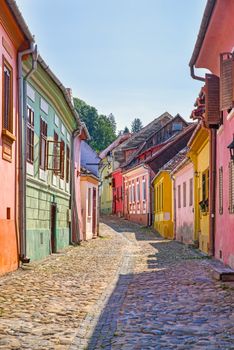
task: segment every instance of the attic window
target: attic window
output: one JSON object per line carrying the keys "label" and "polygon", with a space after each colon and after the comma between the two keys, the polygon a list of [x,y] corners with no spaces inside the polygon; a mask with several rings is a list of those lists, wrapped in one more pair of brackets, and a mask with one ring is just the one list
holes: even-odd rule
{"label": "attic window", "polygon": [[181,131],[183,127],[182,124],[183,123],[173,123],[172,126],[172,131]]}

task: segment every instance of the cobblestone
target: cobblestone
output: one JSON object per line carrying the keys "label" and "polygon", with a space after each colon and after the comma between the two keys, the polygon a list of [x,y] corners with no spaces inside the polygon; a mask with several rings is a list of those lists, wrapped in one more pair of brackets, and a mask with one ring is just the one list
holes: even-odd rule
{"label": "cobblestone", "polygon": [[[129,276],[120,276],[117,286],[110,299],[109,303],[103,313],[108,313],[115,300],[115,295],[119,293],[119,285],[125,290],[117,312],[105,322],[105,318],[101,317],[99,321],[94,335],[89,344],[89,350],[100,349],[126,350],[163,349],[234,349],[234,328],[233,324],[234,316],[233,308],[234,296],[233,286],[229,284],[223,284],[212,279],[209,261],[197,252],[177,242],[165,240],[146,229],[141,229],[137,226],[124,221],[118,221],[112,218],[108,220],[108,224],[137,246],[133,269]],[[103,328],[105,331],[105,337],[101,336]],[[115,323],[115,328],[111,327],[113,319]]]}
{"label": "cobblestone", "polygon": [[64,350],[101,349],[109,350],[192,349],[222,350],[234,348],[234,314],[233,310],[234,292],[234,284],[224,284],[212,279],[208,260],[195,251],[177,242],[164,240],[149,230],[120,219],[110,217],[100,226],[101,237],[77,247],[70,248],[62,254],[56,254],[41,262],[30,264],[19,270],[0,279],[0,350],[21,349],[37,350],[46,349]]}

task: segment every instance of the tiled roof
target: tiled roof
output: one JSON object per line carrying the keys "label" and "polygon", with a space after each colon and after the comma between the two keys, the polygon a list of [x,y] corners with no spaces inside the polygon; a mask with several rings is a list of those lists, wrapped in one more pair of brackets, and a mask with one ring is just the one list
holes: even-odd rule
{"label": "tiled roof", "polygon": [[131,136],[131,134],[129,133],[127,134],[125,134],[121,135],[109,145],[106,149],[101,152],[100,152],[99,156],[102,160],[103,159],[107,156],[107,154],[110,152],[121,144],[125,141],[128,140]]}
{"label": "tiled roof", "polygon": [[184,148],[178,153],[170,160],[159,170],[162,171],[167,171],[171,172],[177,168],[179,164],[187,158],[187,153],[189,149],[187,146]]}

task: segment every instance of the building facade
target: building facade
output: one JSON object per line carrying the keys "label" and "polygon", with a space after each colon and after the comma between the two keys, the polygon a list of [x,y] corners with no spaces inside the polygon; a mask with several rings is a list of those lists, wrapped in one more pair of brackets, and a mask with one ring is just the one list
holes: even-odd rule
{"label": "building facade", "polygon": [[194,219],[195,221],[194,212],[194,167],[192,162],[186,157],[176,168],[171,174],[173,181],[173,192],[174,214],[174,231],[175,239],[183,243],[188,244],[194,244],[196,240],[194,236]]}
{"label": "building facade", "polygon": [[[44,258],[53,252],[57,252],[65,248],[72,241],[71,228],[71,166],[72,134],[74,130],[78,128],[78,119],[68,98],[66,94],[66,90],[49,69],[49,68],[40,56],[38,62],[37,69],[29,80],[27,87],[27,130],[26,153],[27,160],[26,173],[26,256],[31,260],[35,260]],[[28,72],[28,65],[24,64],[24,71]]]}
{"label": "building facade", "polygon": [[17,269],[19,263],[20,247],[19,208],[19,157],[20,153],[19,149],[21,141],[19,130],[20,122],[19,107],[20,103],[19,96],[18,77],[19,79],[18,62],[21,60],[20,55],[23,51],[30,48],[34,41],[32,36],[26,27],[26,25],[15,3],[3,0],[0,3],[0,82],[1,86],[0,101],[0,106],[1,110],[0,117],[0,182],[1,186],[0,193],[1,200],[0,211],[0,275]]}
{"label": "building facade", "polygon": [[[206,92],[205,117],[211,133],[213,134],[214,153],[214,158],[211,162],[212,170],[211,174],[216,175],[213,182],[212,193],[214,194],[213,207],[210,216],[210,221],[213,226],[210,235],[213,241],[213,247],[211,254],[234,268],[234,190],[234,162],[230,155],[229,145],[232,147],[234,129],[233,96],[233,47],[234,29],[231,23],[234,13],[234,3],[230,0],[225,1],[219,0],[207,1],[198,37],[190,62],[191,72],[196,68],[206,68],[212,73],[210,76],[215,84],[209,84],[208,76],[201,76],[206,85]],[[213,106],[211,112],[209,106]],[[212,91],[217,93],[209,93]],[[217,133],[215,128],[218,128]]]}

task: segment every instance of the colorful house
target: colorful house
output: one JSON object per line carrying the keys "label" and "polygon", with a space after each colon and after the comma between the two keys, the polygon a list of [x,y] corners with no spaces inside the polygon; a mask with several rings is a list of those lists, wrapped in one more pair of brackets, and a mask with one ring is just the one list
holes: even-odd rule
{"label": "colorful house", "polygon": [[[232,24],[234,12],[234,5],[233,1],[212,0],[207,2],[198,37],[190,62],[191,74],[194,79],[198,79],[204,81],[206,85],[205,104],[205,110],[204,117],[206,122],[210,129],[211,139],[211,144],[210,173],[210,186],[212,198],[209,204],[213,206],[210,211],[210,225],[211,229],[210,236],[212,241],[210,253],[220,260],[234,268],[234,190],[234,162],[230,152],[230,148],[233,152],[234,115],[233,104],[234,88],[233,77],[234,61],[233,50],[234,28]],[[212,74],[204,76],[200,76],[194,73],[194,68],[207,68]]]}
{"label": "colorful house", "polygon": [[188,158],[187,153],[180,162],[170,174],[172,178],[173,182],[173,192],[174,224],[174,235],[175,239],[183,243],[188,244],[195,244],[196,240],[194,234],[194,224],[195,220],[194,211],[194,167],[192,161]]}
{"label": "colorful house", "polygon": [[21,114],[19,112],[19,106],[21,102],[19,98],[19,87],[18,83],[23,79],[20,71],[22,56],[25,60],[25,54],[31,55],[34,49],[34,40],[25,23],[14,1],[2,0],[0,3],[0,60],[1,71],[0,78],[1,89],[0,100],[1,107],[0,122],[0,182],[1,186],[0,193],[1,200],[0,211],[0,275],[7,272],[15,270],[19,266],[20,244],[20,230],[18,218],[19,216],[19,166],[20,144],[21,141],[19,131]]}
{"label": "colorful house", "polygon": [[[162,167],[157,173],[154,178],[152,182],[154,189],[154,198],[155,202],[154,206],[155,210],[154,221],[154,229],[158,232],[164,237],[168,239],[175,239],[174,223],[175,225],[175,214],[178,207],[181,208],[181,194],[180,187],[176,188],[174,193],[174,187],[173,178],[171,174],[186,157],[187,151],[187,146],[179,152]],[[186,188],[184,185],[183,192],[183,207],[187,206],[186,205]],[[175,203],[178,197],[178,205]]]}
{"label": "colorful house", "polygon": [[[26,225],[24,255],[31,260],[41,259],[47,256],[51,253],[60,251],[69,245],[72,241],[72,234],[71,195],[73,191],[71,179],[71,163],[73,163],[73,131],[81,129],[79,118],[73,106],[70,90],[67,90],[53,73],[43,59],[39,56],[37,62],[37,69],[32,76],[28,79],[27,90],[26,161]],[[29,63],[26,62],[23,67],[26,75],[29,69]]]}
{"label": "colorful house", "polygon": [[[128,133],[126,134],[120,135],[117,139],[104,150],[99,154],[101,160],[100,169],[100,175],[101,185],[100,189],[101,205],[101,214],[112,214],[113,210],[113,198],[116,200],[116,197],[113,196],[113,191],[112,172],[117,169],[118,165],[116,165],[115,158],[112,156],[116,148],[125,141],[132,135]],[[114,196],[115,196],[115,188],[114,190]],[[119,176],[122,177],[122,175]]]}
{"label": "colorful house", "polygon": [[82,228],[81,232],[83,240],[86,240],[97,237],[99,230],[99,171],[99,167],[100,159],[96,152],[83,140],[81,143],[81,174],[80,178],[81,194],[81,208],[82,224]]}
{"label": "colorful house", "polygon": [[209,130],[203,126],[201,122],[200,122],[197,127],[188,144],[189,148],[188,156],[189,156],[193,164],[194,170],[194,215],[195,219],[194,224],[194,240],[197,240],[199,243],[199,249],[206,253],[209,253],[210,235],[209,237],[210,229],[209,215],[210,205],[210,182],[210,141]]}

